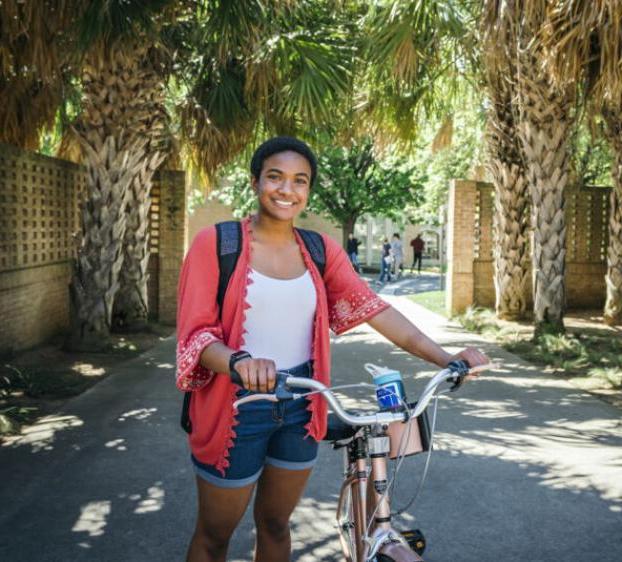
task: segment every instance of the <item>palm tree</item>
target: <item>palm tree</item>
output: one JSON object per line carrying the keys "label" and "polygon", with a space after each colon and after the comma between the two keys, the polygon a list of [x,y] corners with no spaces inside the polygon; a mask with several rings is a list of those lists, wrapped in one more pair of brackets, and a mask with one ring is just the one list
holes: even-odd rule
{"label": "palm tree", "polygon": [[68,88],[68,75],[74,56],[67,30],[73,29],[82,12],[82,2],[69,0],[54,3],[53,10],[49,1],[44,3],[26,2],[18,0],[4,0],[0,4],[0,100],[0,141],[28,149],[38,148],[40,129],[52,124]]}
{"label": "palm tree", "polygon": [[371,5],[360,26],[366,37],[361,40],[360,69],[356,86],[358,93],[354,99],[357,109],[355,117],[359,125],[365,132],[374,134],[380,141],[389,144],[396,141],[408,147],[416,137],[419,123],[424,114],[449,112],[452,95],[456,91],[457,61],[465,59],[460,47],[468,28],[468,14],[459,10],[459,3],[449,0],[438,0],[423,2],[416,0],[393,0],[388,2]]}
{"label": "palm tree", "polygon": [[158,27],[169,14],[165,9],[171,0],[159,0],[148,5],[139,1],[113,2],[93,0],[85,10],[80,27],[80,43],[85,52],[81,77],[83,93],[82,111],[72,129],[79,142],[88,172],[87,192],[82,209],[82,237],[77,256],[70,291],[74,315],[69,343],[74,347],[88,348],[106,345],[112,323],[113,307],[119,288],[123,288],[118,306],[120,316],[132,320],[146,319],[146,263],[148,259],[148,231],[146,224],[150,203],[150,193],[152,177],[165,157],[166,114],[163,108],[164,77],[161,71],[161,52],[156,43]]}
{"label": "palm tree", "polygon": [[607,137],[614,152],[614,160],[612,167],[613,188],[610,199],[609,232],[609,237],[607,253],[606,294],[606,300],[604,310],[604,321],[610,325],[618,325],[622,323],[622,103],[614,104],[604,103],[602,110],[602,114],[606,125]]}
{"label": "palm tree", "polygon": [[242,151],[257,136],[271,133],[290,134],[313,137],[315,132],[324,129],[338,118],[339,103],[346,91],[350,72],[348,38],[341,29],[342,13],[331,11],[329,3],[318,1],[295,4],[290,2],[243,3],[215,2],[195,14],[192,32],[180,40],[189,53],[202,53],[202,56],[185,57],[181,75],[187,87],[187,95],[179,108],[182,138],[196,164],[209,175]]}
{"label": "palm tree", "polygon": [[605,321],[610,324],[622,324],[622,106],[622,77],[620,70],[622,63],[622,44],[620,40],[620,27],[622,20],[622,4],[616,0],[601,0],[594,2],[583,0],[570,0],[559,4],[551,14],[548,46],[551,54],[549,66],[556,81],[571,79],[581,84],[585,92],[585,98],[590,100],[587,105],[588,113],[594,115],[600,112],[605,123],[606,135],[615,154],[612,169],[614,189],[612,189],[609,222],[609,243],[607,252],[606,299],[604,310]]}
{"label": "palm tree", "polygon": [[513,21],[495,21],[494,17],[508,18],[507,11],[496,15],[493,1],[486,1],[483,13],[494,19],[486,21],[483,27],[484,41],[482,51],[482,66],[484,82],[490,103],[487,127],[488,166],[495,186],[494,241],[494,272],[497,317],[513,319],[524,317],[527,308],[526,289],[529,279],[528,271],[529,257],[528,236],[529,232],[528,195],[523,158],[517,132],[518,111],[515,86],[516,66],[512,59]]}
{"label": "palm tree", "polygon": [[[554,81],[546,67],[547,54],[546,47],[548,14],[555,3],[549,0],[516,0],[496,5],[497,15],[493,21],[515,23],[510,27],[512,48],[516,54],[516,86],[519,114],[518,134],[523,152],[531,199],[531,220],[533,231],[532,264],[536,337],[545,332],[563,332],[563,317],[565,306],[565,247],[566,227],[564,213],[564,193],[569,174],[569,157],[567,146],[574,120],[575,85],[570,81]],[[508,11],[507,17],[499,17],[504,10]]]}

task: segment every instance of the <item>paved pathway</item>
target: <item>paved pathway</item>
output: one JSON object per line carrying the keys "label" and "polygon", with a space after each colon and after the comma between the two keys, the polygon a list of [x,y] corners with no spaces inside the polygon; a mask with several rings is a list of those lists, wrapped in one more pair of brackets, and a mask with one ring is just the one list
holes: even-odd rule
{"label": "paved pathway", "polygon": [[[452,349],[479,344],[504,367],[440,401],[437,440],[428,480],[417,505],[401,523],[406,527],[420,526],[428,540],[427,561],[547,561],[575,560],[601,562],[622,560],[622,429],[619,410],[547,374],[412,303],[389,293],[409,292],[436,283],[438,278],[424,277],[383,288],[385,297],[438,341]],[[0,561],[181,562],[193,524],[195,495],[184,437],[177,425],[181,397],[172,386],[174,341],[170,338],[146,354],[119,367],[116,373],[67,404],[58,415],[48,417],[0,450]],[[333,520],[341,458],[326,445],[321,445],[321,459],[293,521],[293,560],[303,562],[341,560]],[[334,340],[333,351],[334,380],[339,383],[367,379],[361,365],[368,361],[395,366],[407,375],[407,391],[414,398],[432,372],[431,367],[394,348],[364,326]],[[407,459],[399,482],[398,505],[404,503],[414,489],[424,460],[421,455]],[[252,523],[248,517],[236,533],[229,560],[250,561],[253,536]]]}

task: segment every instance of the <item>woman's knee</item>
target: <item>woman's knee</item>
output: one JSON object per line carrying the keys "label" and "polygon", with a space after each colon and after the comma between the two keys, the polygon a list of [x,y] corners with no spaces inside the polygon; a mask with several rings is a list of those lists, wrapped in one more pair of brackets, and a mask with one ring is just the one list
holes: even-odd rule
{"label": "woman's knee", "polygon": [[225,553],[226,553],[233,530],[219,528],[203,525],[199,523],[194,531],[193,542],[202,550],[216,557]]}
{"label": "woman's knee", "polygon": [[290,531],[289,524],[289,518],[274,516],[256,516],[255,521],[257,532],[263,534],[267,535],[276,541],[285,540],[289,538]]}

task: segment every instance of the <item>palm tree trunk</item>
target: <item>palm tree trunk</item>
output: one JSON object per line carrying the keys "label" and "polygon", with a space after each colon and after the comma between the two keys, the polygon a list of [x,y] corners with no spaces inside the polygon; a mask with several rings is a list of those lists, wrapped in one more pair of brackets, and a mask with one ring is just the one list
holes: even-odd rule
{"label": "palm tree trunk", "polygon": [[113,299],[118,286],[118,274],[123,262],[123,258],[119,241],[123,237],[126,225],[126,217],[123,211],[127,200],[128,186],[141,165],[143,157],[143,148],[138,146],[132,151],[118,151],[114,137],[109,136],[101,143],[95,137],[93,145],[79,136],[88,167],[87,192],[81,208],[81,222],[82,238],[77,252],[70,288],[72,311],[72,329],[66,345],[72,349],[101,349],[107,345],[111,323]]}
{"label": "palm tree trunk", "polygon": [[132,330],[141,329],[147,323],[149,314],[147,294],[149,254],[149,214],[151,206],[151,190],[153,176],[162,163],[169,151],[169,120],[165,105],[165,92],[161,69],[156,68],[157,61],[152,60],[147,54],[140,62],[136,69],[141,85],[139,96],[141,110],[139,114],[133,116],[133,121],[144,137],[148,139],[148,163],[132,181],[126,212],[128,221],[123,245],[124,261],[119,280],[119,289],[115,299],[113,314],[113,324],[115,329]]}
{"label": "palm tree trunk", "polygon": [[150,254],[149,239],[150,241],[149,216],[151,205],[151,195],[152,179],[155,172],[159,167],[164,157],[163,153],[155,153],[148,162],[133,179],[129,188],[126,209],[126,219],[127,223],[123,243],[123,266],[119,274],[119,288],[114,298],[113,321],[115,329],[134,330],[144,327],[148,321],[149,308],[148,303],[148,267]]}
{"label": "palm tree trunk", "polygon": [[573,123],[571,112],[572,95],[553,86],[543,67],[543,52],[533,45],[533,37],[528,27],[523,29],[525,46],[519,51],[517,80],[520,114],[519,134],[525,158],[525,164],[531,195],[531,212],[533,232],[533,284],[536,337],[542,333],[549,332],[558,333],[564,331],[563,320],[565,305],[565,254],[566,226],[564,212],[564,192],[568,180],[569,162],[567,143]]}
{"label": "palm tree trunk", "polygon": [[[74,321],[70,344],[74,347],[93,347],[93,341],[105,342],[111,329],[114,299],[119,287],[124,286],[124,297],[116,309],[138,311],[134,316],[147,318],[146,271],[149,256],[148,235],[149,192],[153,175],[163,159],[162,139],[165,135],[162,82],[155,69],[148,49],[138,41],[111,50],[99,58],[93,55],[84,66],[82,83],[84,91],[83,112],[75,129],[84,153],[89,175],[87,202],[83,211],[82,250],[87,254],[97,253],[88,231],[95,223],[99,228],[115,233],[111,238],[99,237],[97,241],[106,246],[106,259],[90,261],[89,266],[79,263],[75,267],[72,294],[83,296],[74,298]],[[117,153],[127,153],[126,158],[109,158],[98,153],[111,143]],[[109,182],[106,209],[99,209],[99,203],[102,198],[101,176]],[[84,282],[85,269],[98,277],[98,284]],[[102,290],[107,295],[103,305],[101,297]]]}
{"label": "palm tree trunk", "polygon": [[499,318],[516,319],[524,317],[527,309],[527,299],[526,290],[529,279],[528,272],[529,257],[528,232],[529,228],[527,183],[520,148],[512,99],[513,94],[500,68],[496,68],[496,72],[489,74],[488,90],[491,100],[491,108],[488,114],[487,142],[489,155],[488,167],[493,179],[495,190],[495,211],[493,221],[494,243],[493,247],[494,259],[494,278],[496,297],[496,313]]}
{"label": "palm tree trunk", "polygon": [[82,83],[84,92],[83,111],[74,130],[82,148],[88,171],[87,192],[82,211],[82,237],[71,284],[72,304],[72,332],[68,344],[75,348],[89,348],[105,344],[110,331],[114,298],[119,286],[119,274],[123,261],[123,241],[125,236],[130,185],[138,173],[142,177],[149,176],[154,159],[147,158],[146,146],[148,138],[142,125],[147,119],[150,107],[146,107],[141,98],[141,77],[139,65],[147,50],[137,45],[127,44],[98,59],[92,57],[84,66]]}
{"label": "palm tree trunk", "polygon": [[605,107],[603,111],[609,139],[615,154],[612,170],[612,174],[614,186],[612,190],[609,220],[609,238],[607,254],[606,291],[606,301],[604,309],[604,321],[610,325],[617,325],[622,323],[622,135],[622,108],[615,112],[609,107]]}

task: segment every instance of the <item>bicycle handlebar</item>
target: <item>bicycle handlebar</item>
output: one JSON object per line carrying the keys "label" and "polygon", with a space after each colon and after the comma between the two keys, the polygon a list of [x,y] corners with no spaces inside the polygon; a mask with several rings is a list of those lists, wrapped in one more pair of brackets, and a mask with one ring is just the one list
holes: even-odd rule
{"label": "bicycle handlebar", "polygon": [[[331,406],[335,414],[345,423],[352,426],[360,426],[391,423],[395,421],[408,421],[408,412],[396,412],[380,411],[373,414],[358,415],[347,413],[342,407],[339,400],[327,386],[320,382],[312,379],[292,376],[287,373],[277,372],[277,381],[274,393],[266,394],[255,394],[241,398],[233,403],[236,409],[242,404],[259,400],[267,400],[275,402],[299,398],[305,395],[291,392],[287,387],[297,387],[306,388],[321,393]],[[499,367],[495,362],[471,368],[463,361],[453,361],[444,369],[435,374],[425,387],[418,400],[414,409],[410,411],[410,418],[418,417],[427,407],[439,386],[448,380],[453,383],[451,390],[457,389],[467,375]],[[241,379],[235,370],[231,375],[234,382],[241,385]],[[238,378],[239,382],[234,377]]]}

